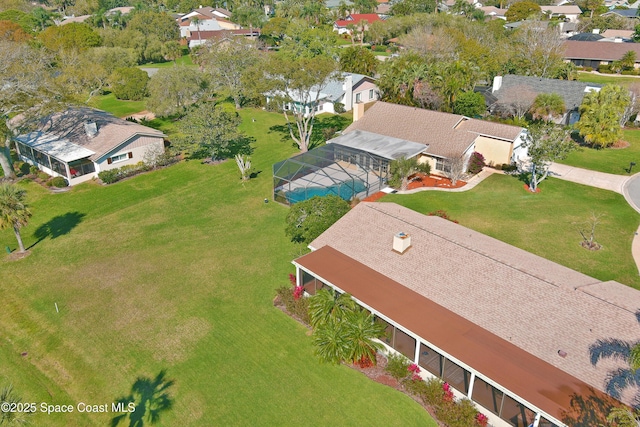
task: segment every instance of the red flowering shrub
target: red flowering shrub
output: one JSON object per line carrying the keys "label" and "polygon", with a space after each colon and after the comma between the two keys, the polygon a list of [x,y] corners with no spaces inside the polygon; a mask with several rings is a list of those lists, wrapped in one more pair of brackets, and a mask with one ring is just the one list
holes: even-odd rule
{"label": "red flowering shrub", "polygon": [[293,296],[295,300],[299,300],[303,295],[304,293],[304,288],[301,286],[296,286],[294,287]]}
{"label": "red flowering shrub", "polygon": [[488,424],[488,417],[485,415],[481,413],[478,413],[476,416],[476,424],[480,427],[486,427]]}
{"label": "red flowering shrub", "polygon": [[454,398],[454,394],[453,393],[451,390],[450,385],[446,382],[445,381],[442,385],[442,387],[444,391],[444,401],[448,402],[452,402]]}
{"label": "red flowering shrub", "polygon": [[413,373],[415,374],[419,374],[421,371],[419,366],[414,363],[411,363],[407,368],[408,371]]}
{"label": "red flowering shrub", "polygon": [[481,153],[473,152],[469,160],[468,167],[468,172],[474,175],[482,171],[483,167],[486,165],[484,156]]}
{"label": "red flowering shrub", "polygon": [[296,286],[297,284],[297,279],[295,275],[291,273],[289,275],[289,280],[292,286]]}

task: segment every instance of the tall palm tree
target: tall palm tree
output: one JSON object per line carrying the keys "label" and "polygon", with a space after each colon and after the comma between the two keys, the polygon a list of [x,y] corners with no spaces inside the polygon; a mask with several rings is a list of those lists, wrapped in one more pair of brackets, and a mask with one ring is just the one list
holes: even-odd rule
{"label": "tall palm tree", "polygon": [[314,329],[329,322],[334,322],[338,323],[346,317],[347,313],[356,310],[357,305],[348,293],[341,294],[331,289],[322,289],[314,296],[310,298],[309,305],[309,315],[311,324]]}
{"label": "tall palm tree", "polygon": [[10,183],[2,183],[0,186],[0,229],[13,228],[19,247],[19,252],[25,252],[25,248],[20,235],[20,228],[26,225],[32,214],[29,209],[24,200],[25,199],[26,191]]}
{"label": "tall palm tree", "polygon": [[[32,412],[20,411],[16,412],[6,411],[0,411],[0,425],[23,425],[27,423],[27,416]],[[0,389],[0,404],[4,403],[15,404],[21,403],[22,399],[15,393],[11,384],[10,384]]]}
{"label": "tall palm tree", "polygon": [[358,363],[362,367],[368,367],[376,364],[376,352],[384,347],[382,344],[374,340],[384,335],[385,329],[385,325],[374,322],[373,315],[364,310],[356,310],[347,314],[346,319],[345,337],[349,347],[349,355],[346,357],[354,363]]}
{"label": "tall palm tree", "polygon": [[200,30],[199,26],[201,21],[196,15],[195,17],[191,18],[191,22],[196,28],[197,33],[198,31],[198,35],[199,45],[201,45],[201,37]]}

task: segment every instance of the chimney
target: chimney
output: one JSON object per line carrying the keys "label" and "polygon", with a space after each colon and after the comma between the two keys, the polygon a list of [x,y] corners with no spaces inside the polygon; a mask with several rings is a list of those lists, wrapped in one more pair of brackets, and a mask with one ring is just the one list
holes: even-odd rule
{"label": "chimney", "polygon": [[502,76],[495,76],[493,81],[492,92],[493,93],[497,91],[501,88],[502,82]]}
{"label": "chimney", "polygon": [[364,114],[364,104],[362,103],[355,103],[353,106],[353,122],[355,122],[361,118]]}
{"label": "chimney", "polygon": [[346,74],[344,78],[343,86],[344,94],[344,105],[346,111],[350,111],[353,107],[353,78],[351,74]]}
{"label": "chimney", "polygon": [[88,136],[92,138],[93,137],[98,133],[97,123],[94,121],[88,120],[90,121],[85,122],[84,127],[85,131],[87,135]]}
{"label": "chimney", "polygon": [[624,40],[620,37],[615,37],[614,40],[615,43],[622,43],[623,41]]}
{"label": "chimney", "polygon": [[402,232],[400,232],[394,235],[393,242],[393,251],[402,254],[411,247],[411,238],[409,234]]}

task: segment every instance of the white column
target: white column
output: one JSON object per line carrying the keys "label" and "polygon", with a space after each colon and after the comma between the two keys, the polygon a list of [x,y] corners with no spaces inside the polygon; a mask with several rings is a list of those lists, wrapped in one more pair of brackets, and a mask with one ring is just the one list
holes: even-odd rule
{"label": "white column", "polygon": [[414,359],[414,363],[417,365],[419,365],[420,350],[420,342],[417,338],[416,341],[416,345]]}
{"label": "white column", "polygon": [[472,392],[474,384],[475,378],[476,377],[474,372],[471,372],[471,375],[469,383],[469,390],[467,396],[467,398],[472,399]]}
{"label": "white column", "polygon": [[541,417],[541,413],[537,412],[539,413],[536,413],[533,424],[533,427],[538,427]]}

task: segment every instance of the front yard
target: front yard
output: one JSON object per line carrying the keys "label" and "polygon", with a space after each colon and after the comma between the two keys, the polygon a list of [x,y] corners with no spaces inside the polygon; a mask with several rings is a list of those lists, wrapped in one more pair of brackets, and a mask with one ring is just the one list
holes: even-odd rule
{"label": "front yard", "polygon": [[[565,159],[558,162],[573,166],[597,171],[615,174],[624,175],[628,174],[628,170],[631,162],[635,162],[640,164],[640,130],[636,129],[626,129],[622,138],[630,144],[627,148],[617,148],[597,149],[586,147],[581,147],[576,151],[573,152]],[[640,171],[637,166],[630,172],[634,173]]]}

